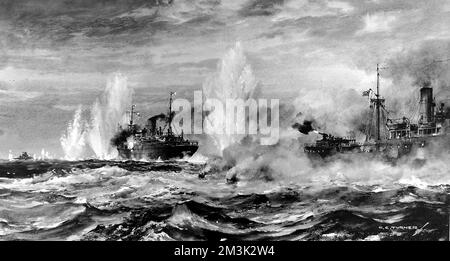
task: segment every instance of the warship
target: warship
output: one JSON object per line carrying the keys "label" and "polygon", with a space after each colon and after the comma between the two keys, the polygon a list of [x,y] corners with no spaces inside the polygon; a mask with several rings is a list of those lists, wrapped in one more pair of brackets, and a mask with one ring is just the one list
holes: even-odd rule
{"label": "warship", "polygon": [[[376,93],[371,89],[363,92],[363,96],[369,96],[370,100],[371,117],[368,117],[368,122],[364,131],[365,137],[365,142],[357,142],[353,137],[337,137],[323,132],[319,132],[312,128],[309,130],[322,135],[322,139],[318,140],[314,143],[304,145],[304,150],[307,155],[314,158],[326,158],[337,154],[352,153],[369,153],[378,155],[390,159],[397,159],[410,154],[418,148],[422,148],[433,142],[443,141],[447,137],[450,127],[450,108],[446,107],[444,103],[440,103],[439,107],[436,110],[436,101],[433,95],[433,89],[430,82],[426,82],[420,87],[419,112],[419,116],[416,122],[407,117],[396,119],[389,118],[389,114],[385,107],[385,99],[380,96],[380,68],[377,64],[377,80]],[[376,128],[371,128],[374,124]],[[375,124],[373,122],[375,117]]]}
{"label": "warship", "polygon": [[[134,115],[140,115],[135,110],[135,105],[131,105],[130,116],[130,120],[127,128],[123,129],[119,125],[119,132],[112,138],[112,143],[117,149],[119,153],[119,157],[123,159],[159,159],[163,160],[174,159],[178,159],[193,155],[198,150],[198,142],[189,140],[184,138],[183,130],[178,136],[173,130],[171,125],[174,114],[172,110],[173,92],[170,92],[169,105],[169,109],[167,114],[162,113],[151,117],[147,120],[146,124],[143,128],[134,123]],[[165,126],[157,126],[161,121]]]}
{"label": "warship", "polygon": [[19,156],[12,159],[17,160],[31,160],[34,158],[31,156],[26,152],[21,152],[23,153]]}

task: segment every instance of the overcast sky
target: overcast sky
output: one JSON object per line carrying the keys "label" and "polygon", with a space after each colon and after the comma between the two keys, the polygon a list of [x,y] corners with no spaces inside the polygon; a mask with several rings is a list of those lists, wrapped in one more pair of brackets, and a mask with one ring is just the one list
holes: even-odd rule
{"label": "overcast sky", "polygon": [[[332,86],[360,91],[374,87],[376,63],[383,63],[402,52],[407,52],[431,42],[449,43],[450,37],[450,0],[417,1],[413,0],[341,0],[333,1],[317,0],[147,0],[76,0],[72,1],[52,0],[0,0],[0,158],[6,158],[10,148],[16,154],[22,151],[37,153],[43,148],[62,157],[59,140],[78,105],[90,106],[105,87],[107,79],[116,71],[128,76],[128,84],[135,89],[135,101],[144,113],[158,112],[166,103],[167,90],[178,90],[182,96],[191,96],[193,90],[201,89],[203,81],[216,70],[217,62],[236,41],[240,41],[266,96],[281,98],[281,102],[289,103],[301,90]],[[385,88],[392,88],[387,78]]]}

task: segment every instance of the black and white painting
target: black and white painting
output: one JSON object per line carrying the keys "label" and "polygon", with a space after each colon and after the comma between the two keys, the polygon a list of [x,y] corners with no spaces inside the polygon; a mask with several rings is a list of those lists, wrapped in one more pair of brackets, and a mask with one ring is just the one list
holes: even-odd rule
{"label": "black and white painting", "polygon": [[450,2],[446,0],[101,0],[0,0],[0,240],[117,241],[175,241],[193,240],[216,241],[417,241],[449,241],[450,197]]}

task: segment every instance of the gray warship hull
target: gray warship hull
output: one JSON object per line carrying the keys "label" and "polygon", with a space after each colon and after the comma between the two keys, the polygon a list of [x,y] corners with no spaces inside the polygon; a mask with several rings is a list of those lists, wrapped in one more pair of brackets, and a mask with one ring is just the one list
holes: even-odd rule
{"label": "gray warship hull", "polygon": [[342,146],[339,144],[326,143],[316,144],[309,144],[304,147],[304,150],[307,156],[312,159],[316,159],[333,158],[333,156],[347,154],[365,154],[371,157],[378,156],[390,160],[396,160],[409,155],[414,155],[418,149],[429,148],[435,144],[443,144],[448,142],[449,136],[445,134],[441,135],[424,137],[417,137],[401,140],[387,140],[376,143],[362,143],[360,144],[356,143],[351,146]]}
{"label": "gray warship hull", "polygon": [[123,146],[118,148],[119,156],[120,158],[125,159],[139,160],[144,159],[159,159],[163,160],[176,159],[180,159],[191,156],[198,150],[198,145],[192,144],[177,144],[155,143],[144,143],[133,146],[131,149],[127,147]]}

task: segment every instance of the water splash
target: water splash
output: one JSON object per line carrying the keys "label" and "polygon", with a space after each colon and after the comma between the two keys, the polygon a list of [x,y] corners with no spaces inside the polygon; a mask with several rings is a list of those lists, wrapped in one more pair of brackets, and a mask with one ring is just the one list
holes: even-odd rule
{"label": "water splash", "polygon": [[74,115],[73,120],[68,126],[66,133],[61,137],[60,142],[65,155],[65,159],[70,160],[75,160],[79,159],[83,157],[85,152],[86,138],[85,122],[82,119],[82,109],[81,104],[76,111]]}
{"label": "water splash", "polygon": [[128,88],[126,77],[120,74],[115,74],[113,78],[109,80],[105,89],[102,95],[94,104],[91,111],[91,122],[88,133],[88,141],[91,148],[99,159],[112,159],[118,156],[118,152],[111,144],[111,139],[117,130],[118,124],[125,123],[126,119],[125,116],[127,108],[131,105],[133,91]]}
{"label": "water splash", "polygon": [[37,159],[42,160],[48,160],[53,159],[55,158],[53,154],[52,154],[48,151],[46,151],[43,147],[40,154],[40,157]]}
{"label": "water splash", "polygon": [[61,145],[65,154],[65,159],[73,160],[87,158],[87,145],[98,159],[113,159],[117,157],[118,153],[116,149],[111,145],[111,140],[117,130],[118,126],[125,123],[126,119],[126,111],[131,104],[133,91],[127,86],[127,78],[121,74],[115,74],[112,78],[108,80],[105,90],[102,94],[94,103],[91,108],[89,121],[83,121],[82,117],[81,108],[77,110],[71,123],[70,123],[66,132],[61,138]]}
{"label": "water splash", "polygon": [[[258,83],[254,75],[251,67],[248,63],[240,42],[237,42],[234,47],[229,50],[223,57],[221,61],[218,65],[217,72],[211,77],[207,79],[203,85],[203,92],[206,99],[216,99],[225,104],[227,99],[241,99],[245,101],[254,97],[258,88]],[[222,134],[223,130],[223,123],[225,123],[225,114],[215,109],[206,117],[205,132],[210,133],[214,143],[217,155],[222,155],[223,150],[242,139],[241,135]]]}

